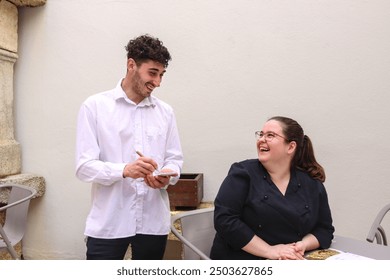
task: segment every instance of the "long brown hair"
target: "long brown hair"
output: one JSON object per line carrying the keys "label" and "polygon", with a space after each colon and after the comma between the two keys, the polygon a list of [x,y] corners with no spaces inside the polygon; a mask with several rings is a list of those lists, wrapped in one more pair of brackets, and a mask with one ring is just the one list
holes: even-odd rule
{"label": "long brown hair", "polygon": [[289,143],[290,142],[295,141],[297,145],[296,151],[292,160],[292,166],[307,172],[309,174],[314,178],[324,182],[326,177],[324,169],[316,160],[312,143],[310,139],[304,132],[302,128],[297,121],[287,117],[277,116],[272,117],[268,120],[274,120],[280,122],[282,127],[283,132]]}

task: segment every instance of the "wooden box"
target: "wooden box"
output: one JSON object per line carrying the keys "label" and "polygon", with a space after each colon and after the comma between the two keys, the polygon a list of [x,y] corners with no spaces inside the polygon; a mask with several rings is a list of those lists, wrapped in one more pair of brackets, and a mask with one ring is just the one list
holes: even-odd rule
{"label": "wooden box", "polygon": [[170,203],[171,208],[175,208],[174,209],[182,207],[194,208],[198,207],[203,197],[203,173],[184,173],[181,174],[178,182],[174,185],[170,185],[167,190],[168,192]]}

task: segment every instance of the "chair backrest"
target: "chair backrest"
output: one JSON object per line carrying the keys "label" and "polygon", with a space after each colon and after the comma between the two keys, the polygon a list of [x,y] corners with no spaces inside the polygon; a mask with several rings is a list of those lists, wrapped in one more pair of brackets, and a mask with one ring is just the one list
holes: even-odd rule
{"label": "chair backrest", "polygon": [[[214,238],[216,232],[214,228],[213,217],[214,219],[214,207],[210,208],[198,209],[175,214],[177,215],[172,216],[171,223],[171,231],[184,243],[184,259],[189,260],[197,260],[202,259],[206,260],[210,259],[210,251]],[[177,224],[176,221],[180,221],[181,228],[181,232],[176,228]]]}
{"label": "chair backrest", "polygon": [[390,204],[388,204],[382,208],[378,213],[371,227],[367,236],[366,240],[372,243],[373,243],[375,239],[377,244],[388,245],[387,240],[386,234],[384,229],[381,225],[382,221],[385,216],[390,210]]}
{"label": "chair backrest", "polygon": [[4,242],[0,239],[0,248],[4,248],[7,247],[13,257],[15,258],[15,252],[11,246],[14,246],[21,241],[25,233],[26,229],[28,209],[30,201],[36,194],[36,190],[30,187],[25,186],[17,184],[6,184],[4,185],[0,185],[0,191],[4,192],[9,190],[8,201],[6,205],[0,208],[0,212],[5,211],[5,220],[0,234],[3,236]]}

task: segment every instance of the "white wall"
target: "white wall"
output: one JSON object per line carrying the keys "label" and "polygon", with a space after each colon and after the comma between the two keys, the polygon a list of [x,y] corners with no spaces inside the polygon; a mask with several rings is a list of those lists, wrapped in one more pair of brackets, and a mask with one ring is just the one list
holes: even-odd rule
{"label": "white wall", "polygon": [[82,101],[90,95],[114,87],[125,72],[126,60],[124,47],[130,38],[146,33],[159,37],[169,49],[173,57],[162,85],[155,94],[172,105],[176,112],[185,157],[184,172],[203,172],[205,177],[205,201],[213,200],[232,162],[256,157],[254,134],[268,117],[279,114],[292,117],[299,121],[313,141],[318,161],[325,167],[327,174],[326,186],[328,191],[337,234],[364,240],[376,212],[390,200],[388,177],[390,147],[389,112],[390,94],[390,2],[386,0],[274,0],[270,1],[230,0],[191,1],[187,0],[112,1],[104,0],[50,0],[41,8],[20,8],[19,41],[19,58],[15,67],[15,106],[16,138],[22,145],[23,172],[44,176],[48,184],[45,196],[32,202],[27,235],[25,239],[25,257],[31,259],[83,259],[85,254],[83,239],[84,224],[90,203],[90,186],[77,180],[74,175],[75,128],[77,112]]}

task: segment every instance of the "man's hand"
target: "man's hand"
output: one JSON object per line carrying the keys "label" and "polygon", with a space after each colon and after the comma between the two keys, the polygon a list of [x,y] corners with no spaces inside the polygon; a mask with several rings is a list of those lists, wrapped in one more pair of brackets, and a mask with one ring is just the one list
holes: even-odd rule
{"label": "man's hand", "polygon": [[[149,175],[145,177],[145,181],[147,185],[148,185],[152,188],[159,189],[164,187],[168,185],[169,183],[170,177],[174,176],[165,176],[153,175]],[[164,173],[170,173],[175,171],[168,169],[164,169],[159,172]],[[177,177],[177,172],[176,175]]]}
{"label": "man's hand", "polygon": [[147,157],[139,157],[137,160],[131,163],[128,163],[125,167],[123,171],[123,177],[129,177],[135,179],[140,178],[144,178],[149,175],[150,175],[156,170],[158,166],[156,162],[152,159]]}

